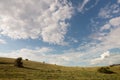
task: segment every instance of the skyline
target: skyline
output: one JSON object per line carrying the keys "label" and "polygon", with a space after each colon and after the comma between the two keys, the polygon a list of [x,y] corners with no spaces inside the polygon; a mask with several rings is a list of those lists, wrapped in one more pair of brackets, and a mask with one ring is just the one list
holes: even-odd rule
{"label": "skyline", "polygon": [[7,57],[14,58],[21,57],[24,59],[29,59],[34,61],[38,61],[42,62],[45,61],[46,63],[62,65],[67,66],[99,66],[103,65],[120,64],[120,38],[119,34],[120,30],[120,0],[51,0],[47,1],[41,0],[25,0],[27,1],[19,0],[21,1],[12,0],[9,3],[9,0],[0,0],[0,57]]}

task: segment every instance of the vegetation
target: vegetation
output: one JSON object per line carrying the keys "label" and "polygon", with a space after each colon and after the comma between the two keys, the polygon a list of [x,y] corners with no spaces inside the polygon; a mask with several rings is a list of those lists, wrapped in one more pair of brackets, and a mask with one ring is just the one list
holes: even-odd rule
{"label": "vegetation", "polygon": [[19,67],[23,67],[22,57],[20,57],[16,59],[14,65],[14,66]]}
{"label": "vegetation", "polygon": [[28,61],[28,59],[24,59],[27,61]]}
{"label": "vegetation", "polygon": [[22,61],[24,65],[24,67],[23,68],[15,67],[14,65],[14,61],[17,59],[4,58],[0,58],[0,80],[120,80],[120,66],[109,67],[109,70],[114,72],[116,73],[108,74],[99,72],[98,69],[102,68],[100,67],[67,67],[55,65],[48,64],[46,63],[34,62],[29,60],[29,61],[24,60]]}
{"label": "vegetation", "polygon": [[98,72],[102,73],[111,74],[115,72],[111,71],[109,67],[102,67],[98,69]]}

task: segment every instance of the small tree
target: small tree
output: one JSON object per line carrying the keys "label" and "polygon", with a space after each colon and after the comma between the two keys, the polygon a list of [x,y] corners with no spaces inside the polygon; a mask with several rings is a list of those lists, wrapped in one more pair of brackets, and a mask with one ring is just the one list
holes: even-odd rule
{"label": "small tree", "polygon": [[18,57],[15,61],[14,66],[19,67],[23,67],[22,57]]}

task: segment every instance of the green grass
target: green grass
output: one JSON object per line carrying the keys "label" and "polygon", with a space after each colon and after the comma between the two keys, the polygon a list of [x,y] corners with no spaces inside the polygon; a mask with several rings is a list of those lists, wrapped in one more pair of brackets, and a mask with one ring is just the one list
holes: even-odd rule
{"label": "green grass", "polygon": [[25,68],[20,68],[14,67],[14,59],[6,58],[0,58],[0,80],[120,80],[120,66],[109,67],[110,70],[114,72],[113,74],[107,74],[98,72],[98,69],[101,67],[67,67],[55,65],[48,64],[44,64],[39,62],[27,61],[23,61],[24,67]]}

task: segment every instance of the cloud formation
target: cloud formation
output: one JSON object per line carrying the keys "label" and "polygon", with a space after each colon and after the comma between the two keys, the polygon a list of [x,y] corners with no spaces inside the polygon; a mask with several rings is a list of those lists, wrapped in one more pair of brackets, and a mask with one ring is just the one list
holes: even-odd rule
{"label": "cloud formation", "polygon": [[[118,62],[120,59],[120,54],[117,54],[111,53],[115,55],[110,55],[110,57],[103,60],[102,57],[98,57],[99,54],[100,56],[100,54],[113,49],[120,49],[120,38],[119,34],[120,30],[120,17],[119,13],[118,13],[120,9],[119,8],[117,3],[115,4],[111,4],[111,7],[110,4],[108,8],[108,4],[106,10],[104,9],[105,13],[110,10],[110,13],[106,15],[100,17],[100,15],[96,18],[95,19],[94,24],[91,25],[94,26],[95,26],[95,31],[92,31],[95,33],[90,34],[88,38],[90,38],[88,39],[92,41],[87,42],[87,41],[78,47],[77,50],[84,52],[84,57],[88,56],[89,55],[86,60],[87,60],[88,64],[90,65],[89,63],[97,65],[96,64],[104,65],[113,64],[119,64],[119,62]],[[98,17],[99,17],[100,20],[98,20]],[[102,20],[105,22],[100,21]],[[101,8],[103,9],[105,7]],[[98,15],[99,14],[101,13],[98,13]],[[106,16],[111,16],[109,17]],[[102,26],[100,25],[103,24]],[[99,11],[101,12],[101,10]]]}
{"label": "cloud formation", "polygon": [[[120,46],[120,42],[119,44],[120,38],[120,36],[118,35],[120,31],[120,25],[119,20],[120,22],[120,17],[117,17],[110,19],[109,22],[102,27],[101,26],[102,32],[100,34],[104,33],[107,34],[102,37],[103,38],[102,42],[103,40],[103,44],[108,45],[108,46],[111,45],[111,48],[119,48]],[[107,32],[103,30],[107,30],[106,29],[110,31],[107,33],[105,33]]]}
{"label": "cloud formation", "polygon": [[77,8],[78,12],[83,13],[86,11],[87,11],[91,9],[97,5],[99,1],[100,0],[95,0],[94,3],[95,4],[93,4],[88,7],[86,7],[87,5],[91,0],[83,0],[83,2],[81,4],[80,2]]}
{"label": "cloud formation", "polygon": [[27,38],[36,39],[41,39],[45,42],[51,43],[53,44],[64,45],[67,43],[65,42],[64,41],[65,35],[67,32],[67,28],[69,25],[69,23],[65,21],[71,18],[73,13],[73,8],[70,2],[69,2],[65,0],[51,0],[47,1],[43,0],[29,0],[25,1],[21,0],[20,1],[12,0],[11,1],[7,0],[1,0],[0,3],[0,26],[0,34],[6,36],[7,36],[14,39],[29,39]]}
{"label": "cloud formation", "polygon": [[100,55],[100,57],[92,59],[91,62],[92,65],[96,65],[97,63],[97,65],[101,64],[105,65],[103,64],[107,65],[120,64],[119,60],[120,62],[120,55],[119,54],[111,53],[111,55],[109,51],[106,52],[104,52],[104,53]]}
{"label": "cloud formation", "polygon": [[[86,47],[87,50],[91,52],[88,53],[93,53],[93,54],[97,53],[99,54],[109,50],[117,48],[119,49],[120,47],[120,41],[119,43],[120,39],[119,33],[120,31],[120,22],[119,24],[120,20],[120,16],[116,17],[115,17],[108,20],[100,29],[101,30],[97,32],[99,33],[93,33],[95,34],[91,35],[91,39],[92,38],[94,42],[92,42],[88,44],[86,44],[90,46]],[[108,64],[109,61],[110,65],[112,62],[112,64],[117,63],[119,63],[120,54],[115,55],[117,54],[113,55],[108,58],[106,59],[108,60],[104,60],[106,61],[103,60],[107,58],[103,56],[105,55],[100,55],[102,56],[99,58],[94,58],[91,62],[92,64],[96,64],[98,63],[102,64],[103,63]],[[108,55],[108,51],[107,53],[106,55]],[[117,58],[114,57],[117,56]]]}
{"label": "cloud formation", "polygon": [[75,64],[76,63],[78,63],[80,62],[75,61],[80,59],[81,56],[82,58],[82,54],[81,54],[78,52],[69,52],[67,51],[62,54],[53,54],[54,50],[54,49],[47,47],[41,47],[43,48],[29,49],[25,48],[18,50],[13,51],[8,53],[0,53],[0,56],[3,57],[9,57],[13,58],[22,57],[24,59],[29,59],[35,61],[43,62],[44,61],[51,64],[65,65],[69,66],[67,65],[72,65],[71,62]]}
{"label": "cloud formation", "polygon": [[120,0],[117,0],[118,3],[120,3]]}
{"label": "cloud formation", "polygon": [[85,6],[90,0],[84,0],[82,4],[79,4],[78,11],[81,12],[82,12]]}
{"label": "cloud formation", "polygon": [[116,16],[117,14],[119,16],[120,11],[119,4],[107,4],[105,7],[101,8],[98,14],[98,17],[105,19],[110,18],[112,18]]}
{"label": "cloud formation", "polygon": [[6,44],[6,41],[2,39],[0,39],[0,44]]}
{"label": "cloud formation", "polygon": [[105,52],[104,53],[100,55],[100,58],[96,58],[91,61],[92,64],[97,64],[101,62],[110,56],[110,55],[109,51]]}
{"label": "cloud formation", "polygon": [[29,49],[25,48],[18,50],[13,51],[8,53],[0,53],[0,56],[5,57],[9,57],[14,58],[21,57],[25,59],[27,58],[28,59],[37,61],[35,60],[40,61],[41,61],[45,58],[46,60],[45,55],[45,54],[49,53],[53,50],[51,48],[45,47],[41,47],[43,48]]}

